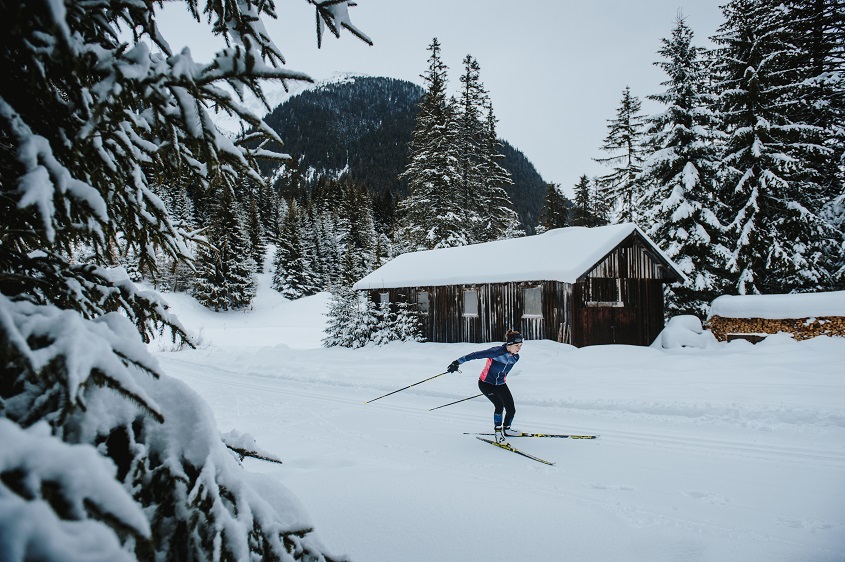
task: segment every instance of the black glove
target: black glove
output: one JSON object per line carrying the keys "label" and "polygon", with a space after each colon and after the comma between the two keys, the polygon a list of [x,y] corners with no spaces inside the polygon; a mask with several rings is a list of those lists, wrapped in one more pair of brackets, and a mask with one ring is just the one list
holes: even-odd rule
{"label": "black glove", "polygon": [[447,372],[449,373],[453,373],[457,371],[458,371],[460,363],[456,360],[455,359],[447,368]]}

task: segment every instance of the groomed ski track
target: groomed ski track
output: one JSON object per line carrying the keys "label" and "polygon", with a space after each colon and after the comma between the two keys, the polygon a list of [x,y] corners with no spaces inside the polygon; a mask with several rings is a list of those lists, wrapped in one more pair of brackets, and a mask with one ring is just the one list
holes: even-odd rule
{"label": "groomed ski track", "polygon": [[[567,404],[521,398],[518,384],[511,384],[517,402],[519,427],[526,431],[602,435],[601,440],[520,439],[519,448],[557,464],[549,467],[484,445],[462,431],[489,431],[492,407],[483,397],[429,413],[430,406],[474,393],[474,377],[464,375],[445,392],[442,387],[421,385],[368,405],[365,401],[415,380],[398,374],[385,384],[365,383],[329,372],[324,379],[250,365],[248,354],[242,370],[215,361],[214,355],[201,350],[157,355],[165,372],[191,386],[210,404],[222,432],[234,429],[253,435],[260,447],[284,460],[283,467],[247,460],[247,469],[276,476],[304,505],[323,541],[335,552],[363,560],[513,560],[518,559],[625,560],[633,551],[638,559],[654,559],[667,548],[661,541],[671,540],[680,560],[842,560],[834,547],[845,531],[836,520],[793,513],[794,494],[809,494],[815,503],[845,474],[845,454],[791,436],[768,435],[754,428],[728,427],[723,419],[689,415],[677,409],[645,411],[638,405]],[[437,535],[458,533],[468,537],[465,552],[439,551]],[[377,540],[394,532],[408,535],[407,545]],[[352,553],[344,547],[373,532],[373,540]],[[760,486],[761,473],[767,483],[780,480],[786,485],[775,493]],[[720,473],[718,490],[699,484],[714,481],[713,471]],[[817,532],[831,540],[818,541]]]}

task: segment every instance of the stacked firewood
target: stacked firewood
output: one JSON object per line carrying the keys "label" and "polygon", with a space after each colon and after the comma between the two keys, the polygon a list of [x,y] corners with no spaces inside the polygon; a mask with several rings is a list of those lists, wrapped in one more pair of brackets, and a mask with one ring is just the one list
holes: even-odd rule
{"label": "stacked firewood", "polygon": [[707,319],[706,326],[715,336],[720,341],[727,341],[728,335],[739,334],[766,335],[781,332],[791,333],[797,341],[824,335],[845,337],[845,317],[840,316],[828,317],[818,317],[798,319],[731,318],[715,316]]}

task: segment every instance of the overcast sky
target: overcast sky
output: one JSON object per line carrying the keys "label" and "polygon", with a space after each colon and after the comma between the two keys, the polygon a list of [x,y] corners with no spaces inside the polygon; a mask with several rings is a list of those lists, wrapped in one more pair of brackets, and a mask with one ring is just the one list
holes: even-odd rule
{"label": "overcast sky", "polygon": [[[581,174],[600,175],[607,169],[591,159],[603,156],[599,148],[607,131],[607,120],[613,117],[626,84],[642,101],[645,114],[660,109],[644,97],[661,91],[665,75],[653,63],[659,60],[660,38],[669,36],[680,10],[695,33],[695,43],[705,47],[721,22],[720,6],[727,0],[421,0],[357,0],[358,6],[350,9],[353,23],[374,41],[372,48],[345,31],[340,38],[326,37],[321,50],[317,50],[313,8],[303,0],[275,0],[280,20],[266,25],[292,69],[306,72],[318,81],[340,71],[404,79],[421,84],[429,53],[426,49],[434,36],[441,42],[443,59],[449,68],[449,87],[453,93],[458,90],[463,58],[470,53],[481,66],[481,79],[489,92],[499,121],[498,135],[526,154],[546,181],[559,183],[569,195]],[[196,61],[208,61],[215,44],[196,39],[181,2],[162,16],[160,26],[175,51],[188,44]]]}

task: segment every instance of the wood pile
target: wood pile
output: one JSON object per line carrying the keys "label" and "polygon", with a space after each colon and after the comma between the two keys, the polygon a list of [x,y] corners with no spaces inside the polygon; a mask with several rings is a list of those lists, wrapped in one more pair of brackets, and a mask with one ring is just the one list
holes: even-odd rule
{"label": "wood pile", "polygon": [[841,316],[805,318],[797,319],[733,318],[714,316],[707,320],[706,328],[710,330],[719,341],[727,341],[729,335],[760,335],[775,334],[779,332],[791,333],[797,341],[825,335],[845,337],[845,317]]}

